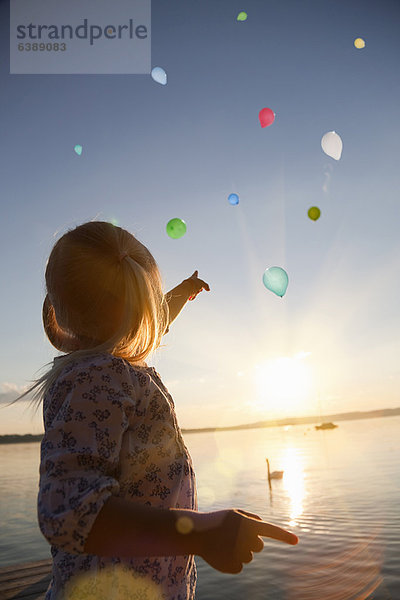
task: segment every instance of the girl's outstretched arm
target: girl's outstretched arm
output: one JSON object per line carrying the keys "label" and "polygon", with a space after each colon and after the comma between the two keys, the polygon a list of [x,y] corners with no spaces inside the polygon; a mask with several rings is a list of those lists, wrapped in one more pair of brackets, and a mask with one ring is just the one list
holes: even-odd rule
{"label": "girl's outstretched arm", "polygon": [[100,511],[86,540],[84,548],[85,553],[106,557],[171,556],[196,554],[200,556],[214,568],[225,573],[237,573],[241,571],[244,563],[249,563],[253,557],[253,552],[260,552],[264,545],[261,537],[268,537],[292,545],[298,544],[298,537],[286,530],[261,520],[257,515],[234,509],[205,513],[181,509],[162,509],[144,505],[111,495]]}
{"label": "girl's outstretched arm", "polygon": [[198,278],[198,272],[197,270],[187,279],[186,279],[180,284],[168,292],[165,296],[169,309],[169,325],[173,322],[180,312],[188,300],[194,300],[197,295],[204,289],[210,291],[209,285],[204,281]]}

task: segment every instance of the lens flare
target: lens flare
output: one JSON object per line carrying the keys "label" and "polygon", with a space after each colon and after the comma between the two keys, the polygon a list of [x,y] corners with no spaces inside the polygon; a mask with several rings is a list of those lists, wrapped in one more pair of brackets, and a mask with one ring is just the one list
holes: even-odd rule
{"label": "lens flare", "polygon": [[317,554],[312,557],[308,555],[306,564],[291,571],[291,574],[287,596],[288,600],[353,600],[366,600],[374,596],[370,595],[380,586],[383,581],[381,574],[382,558],[382,547],[376,542],[376,533],[360,543],[354,542],[352,547],[340,552],[336,552],[328,557],[323,557]]}
{"label": "lens flare", "polygon": [[65,587],[65,600],[98,600],[98,598],[112,598],[115,600],[126,600],[136,598],[143,598],[147,600],[162,600],[164,597],[162,590],[154,581],[144,576],[134,573],[125,566],[116,564],[108,566],[103,569],[81,574],[71,578],[67,583]]}
{"label": "lens flare", "polygon": [[194,526],[193,520],[189,517],[185,516],[183,516],[178,518],[175,525],[176,529],[179,533],[184,535],[188,534],[193,530]]}

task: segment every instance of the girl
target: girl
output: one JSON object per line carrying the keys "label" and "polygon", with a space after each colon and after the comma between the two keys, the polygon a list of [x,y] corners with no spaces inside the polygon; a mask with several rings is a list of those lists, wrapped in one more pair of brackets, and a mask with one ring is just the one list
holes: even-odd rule
{"label": "girl", "polygon": [[194,273],[164,297],[158,267],[150,252],[130,233],[109,223],[92,221],[79,226],[63,235],[53,247],[46,268],[46,295],[43,307],[44,328],[51,343],[64,354],[54,359],[52,366],[25,394],[36,388],[33,401],[43,401],[44,436],[41,445],[40,481],[38,499],[38,520],[41,531],[50,544],[53,561],[52,579],[45,600],[81,600],[85,597],[100,600],[190,600],[194,598],[196,578],[194,555],[199,555],[214,568],[225,573],[238,573],[263,547],[262,535],[291,544],[297,544],[297,536],[265,522],[255,515],[234,509],[205,513],[198,512],[194,471],[175,416],[174,402],[156,371],[145,363],[146,357],[160,345],[161,338],[187,301],[210,287]]}

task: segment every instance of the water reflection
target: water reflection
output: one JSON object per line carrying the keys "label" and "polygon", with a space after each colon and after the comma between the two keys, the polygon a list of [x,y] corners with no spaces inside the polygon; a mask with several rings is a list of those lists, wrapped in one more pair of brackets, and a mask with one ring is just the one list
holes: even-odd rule
{"label": "water reflection", "polygon": [[303,513],[303,504],[306,494],[304,479],[304,460],[302,455],[298,449],[293,447],[287,447],[284,452],[282,459],[282,467],[284,471],[283,480],[283,486],[288,495],[290,502],[290,520],[289,525],[292,527],[298,524],[299,518]]}

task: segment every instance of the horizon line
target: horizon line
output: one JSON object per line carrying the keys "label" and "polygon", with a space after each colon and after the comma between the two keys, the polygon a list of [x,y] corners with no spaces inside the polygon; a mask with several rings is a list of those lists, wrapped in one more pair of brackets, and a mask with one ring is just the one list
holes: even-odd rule
{"label": "horizon line", "polygon": [[[400,415],[400,407],[392,408],[377,409],[366,411],[355,411],[317,416],[316,415],[303,417],[285,417],[287,418],[259,421],[245,424],[217,427],[191,428],[181,428],[181,433],[195,433],[219,431],[238,430],[245,429],[274,427],[307,424],[311,424],[315,422],[321,422],[321,419],[332,419],[341,421],[350,420],[359,420],[371,418],[379,418]],[[42,438],[45,432],[38,434],[0,434],[0,443],[7,438],[21,438],[25,437],[38,438]],[[29,441],[38,441],[36,438]]]}

